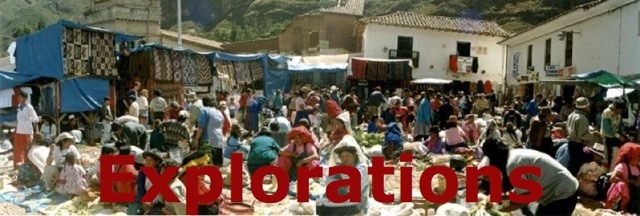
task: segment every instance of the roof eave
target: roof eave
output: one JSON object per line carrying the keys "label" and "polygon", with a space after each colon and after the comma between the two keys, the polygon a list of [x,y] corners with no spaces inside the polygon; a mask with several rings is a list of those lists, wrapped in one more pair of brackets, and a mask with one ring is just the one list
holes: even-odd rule
{"label": "roof eave", "polygon": [[393,24],[385,23],[360,21],[366,25],[377,25],[390,26],[408,28],[412,28],[426,30],[431,30],[448,32],[459,33],[478,35],[482,36],[499,37],[509,37],[510,33],[500,34],[491,33],[483,32],[478,32],[462,31],[447,29],[438,28],[434,28],[419,26],[406,25],[398,24]]}

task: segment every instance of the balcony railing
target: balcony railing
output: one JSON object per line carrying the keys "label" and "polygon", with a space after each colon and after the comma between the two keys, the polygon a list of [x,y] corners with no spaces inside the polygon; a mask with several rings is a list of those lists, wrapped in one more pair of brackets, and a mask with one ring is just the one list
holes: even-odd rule
{"label": "balcony railing", "polygon": [[389,59],[411,59],[414,68],[418,68],[419,66],[419,61],[420,53],[415,51],[401,50],[389,50]]}

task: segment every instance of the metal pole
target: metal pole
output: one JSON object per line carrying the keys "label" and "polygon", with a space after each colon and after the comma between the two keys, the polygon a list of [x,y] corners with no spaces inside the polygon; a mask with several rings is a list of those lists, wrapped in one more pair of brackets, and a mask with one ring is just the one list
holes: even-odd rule
{"label": "metal pole", "polygon": [[182,49],[182,26],[181,7],[181,0],[177,0],[177,39],[177,45],[178,49]]}

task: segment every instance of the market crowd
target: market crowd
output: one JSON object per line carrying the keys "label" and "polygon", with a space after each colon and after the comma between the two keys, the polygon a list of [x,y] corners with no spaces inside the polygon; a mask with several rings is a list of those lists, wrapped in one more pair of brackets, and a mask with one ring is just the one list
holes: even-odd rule
{"label": "market crowd", "polygon": [[[496,95],[492,92],[469,95],[463,92],[447,93],[434,91],[418,92],[407,89],[392,92],[376,86],[369,95],[359,95],[356,89],[304,87],[286,92],[278,90],[272,95],[258,95],[250,88],[228,92],[221,91],[201,97],[194,92],[185,92],[186,105],[164,98],[161,91],[148,92],[137,81],[123,99],[127,109],[123,115],[115,116],[110,107],[111,98],[105,96],[100,121],[102,129],[100,155],[135,155],[135,164],[112,167],[114,171],[133,173],[135,181],[114,183],[113,190],[120,193],[133,192],[136,196],[134,203],[113,203],[126,206],[128,214],[186,214],[184,172],[187,167],[211,165],[224,168],[233,153],[242,153],[246,161],[245,171],[252,174],[262,166],[277,166],[286,171],[293,182],[297,179],[297,168],[329,167],[339,165],[356,167],[362,175],[362,202],[337,207],[322,197],[317,203],[317,211],[332,215],[367,214],[370,185],[367,170],[371,156],[377,156],[356,140],[357,133],[383,134],[380,155],[390,162],[398,161],[399,153],[410,151],[419,159],[444,155],[462,155],[462,166],[471,166],[475,160],[480,166],[495,165],[506,179],[517,166],[536,166],[542,169],[542,177],[526,176],[529,180],[539,182],[544,192],[534,213],[527,203],[512,203],[498,207],[500,211],[509,212],[520,209],[528,215],[571,215],[578,201],[578,196],[605,202],[607,208],[632,213],[640,213],[640,146],[634,143],[622,119],[627,104],[618,98],[607,105],[594,107],[595,100],[579,96],[567,101],[560,97],[549,98],[539,94],[527,101],[517,98],[500,107]],[[81,142],[83,133],[72,125],[57,136],[51,120],[41,120],[23,95],[18,110],[18,123],[13,142],[13,157],[15,168],[19,170],[17,183],[25,185],[42,184],[48,192],[74,196],[86,196],[91,186],[99,183],[99,160],[91,167],[82,167],[82,156],[77,147]],[[182,167],[169,186],[181,202],[175,203],[165,202],[161,196],[151,203],[140,201],[152,184],[140,169],[143,165],[153,167],[160,173],[171,164]],[[225,209],[222,201],[199,203],[199,214],[217,214]],[[220,184],[203,177],[198,182],[199,194],[208,193],[210,184]],[[341,174],[315,179],[326,184],[344,178]],[[505,180],[504,191],[527,192],[515,189]],[[486,179],[479,179],[485,191],[489,191]],[[341,188],[339,193],[348,193],[348,188]]]}

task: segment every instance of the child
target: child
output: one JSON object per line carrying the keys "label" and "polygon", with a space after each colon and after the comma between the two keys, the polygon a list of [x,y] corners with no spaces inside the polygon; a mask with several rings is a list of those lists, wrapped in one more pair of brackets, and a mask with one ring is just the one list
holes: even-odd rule
{"label": "child", "polygon": [[224,150],[224,157],[228,159],[231,159],[231,154],[234,153],[243,153],[245,160],[248,153],[249,151],[246,146],[245,147],[241,141],[240,143],[241,130],[240,126],[236,124],[235,124],[231,126],[231,128],[230,135],[227,141],[227,145],[225,149]]}
{"label": "child", "polygon": [[377,115],[373,115],[370,120],[368,124],[367,132],[370,133],[377,133],[378,131],[378,121],[379,117]]}
{"label": "child", "polygon": [[87,183],[85,177],[86,173],[82,166],[76,163],[77,158],[75,154],[67,154],[65,157],[65,165],[60,174],[59,182],[60,184],[56,188],[56,192],[63,195],[71,197],[77,196],[82,194],[86,191],[87,187]]}

